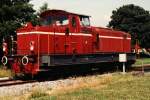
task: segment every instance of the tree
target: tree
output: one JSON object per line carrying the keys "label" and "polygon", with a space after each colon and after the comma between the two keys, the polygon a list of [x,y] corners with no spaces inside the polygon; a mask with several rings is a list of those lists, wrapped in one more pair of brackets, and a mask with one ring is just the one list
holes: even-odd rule
{"label": "tree", "polygon": [[15,35],[15,33],[16,29],[20,27],[27,22],[32,20],[37,16],[33,13],[36,11],[32,8],[33,6],[28,2],[31,0],[1,0],[0,7],[0,38],[9,36],[10,35]]}
{"label": "tree", "polygon": [[8,41],[10,37],[10,35],[11,35],[15,36],[16,34],[16,30],[27,22],[30,21],[34,21],[34,19],[36,19],[37,14],[34,14],[35,10],[33,9],[33,5],[29,4],[29,1],[31,0],[1,0],[0,3],[0,45],[2,42],[2,38],[7,38]]}
{"label": "tree", "polygon": [[132,44],[136,44],[135,43],[136,38],[139,42],[140,46],[146,48],[150,48],[150,43],[149,45],[150,39],[150,16],[149,11],[145,10],[141,7],[131,4],[127,5],[125,5],[121,7],[118,9],[112,11],[111,21],[109,23],[108,27],[119,30],[127,32],[131,34],[133,41],[132,39]]}
{"label": "tree", "polygon": [[48,5],[48,3],[44,3],[40,8],[38,12],[37,11],[37,15],[39,15],[43,12],[47,10],[49,10]]}
{"label": "tree", "polygon": [[40,17],[39,19],[41,13],[47,10],[49,10],[48,5],[48,3],[44,3],[36,13],[36,17],[34,19],[33,17],[32,23],[35,27],[35,25],[40,25],[40,19],[39,21]]}

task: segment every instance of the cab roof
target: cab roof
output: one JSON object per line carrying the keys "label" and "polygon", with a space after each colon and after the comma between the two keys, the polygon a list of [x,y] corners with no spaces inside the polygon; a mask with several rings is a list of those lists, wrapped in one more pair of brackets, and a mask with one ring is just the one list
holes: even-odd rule
{"label": "cab roof", "polygon": [[73,13],[62,10],[53,9],[51,10],[47,10],[41,13],[40,16],[40,17],[44,17],[50,15],[75,15],[83,17],[89,17],[91,16],[81,14]]}

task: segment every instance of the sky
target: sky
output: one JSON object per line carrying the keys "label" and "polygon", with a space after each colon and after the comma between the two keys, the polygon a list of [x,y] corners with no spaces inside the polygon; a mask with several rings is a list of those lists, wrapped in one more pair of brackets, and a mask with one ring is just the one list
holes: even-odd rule
{"label": "sky", "polygon": [[110,20],[110,16],[112,15],[112,11],[115,10],[120,7],[127,4],[134,4],[142,7],[146,10],[150,11],[150,0],[31,0],[31,2],[30,3],[34,5],[34,9],[37,10],[45,3],[48,3],[48,8],[52,9],[56,9],[65,10],[69,12],[72,12],[81,14],[90,15],[91,17],[91,24],[94,26],[106,27],[108,24]]}

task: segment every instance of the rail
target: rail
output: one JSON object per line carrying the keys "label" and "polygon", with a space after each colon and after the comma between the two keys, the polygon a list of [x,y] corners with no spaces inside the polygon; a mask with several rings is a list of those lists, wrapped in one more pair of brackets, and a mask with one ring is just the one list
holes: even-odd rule
{"label": "rail", "polygon": [[6,79],[0,79],[0,87],[9,86],[15,85],[19,85],[29,83],[37,82],[38,81],[32,80],[28,80],[26,81],[20,80]]}
{"label": "rail", "polygon": [[131,71],[143,71],[150,72],[150,64],[145,64],[143,65],[133,65],[131,69]]}

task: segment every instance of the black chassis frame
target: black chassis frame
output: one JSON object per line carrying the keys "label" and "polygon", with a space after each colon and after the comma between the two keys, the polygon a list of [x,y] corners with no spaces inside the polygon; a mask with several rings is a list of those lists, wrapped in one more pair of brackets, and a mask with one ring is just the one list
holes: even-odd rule
{"label": "black chassis frame", "polygon": [[[46,66],[44,67],[51,66],[50,68],[54,66],[72,65],[85,64],[93,64],[108,63],[119,63],[120,65],[119,58],[119,54],[126,54],[124,53],[99,53],[95,54],[91,54],[81,55],[77,54],[71,55],[73,54],[67,55],[41,55],[40,58],[40,66]],[[135,53],[126,53],[127,57],[127,61],[126,64],[131,65],[134,63],[135,63],[136,59],[136,57]]]}

